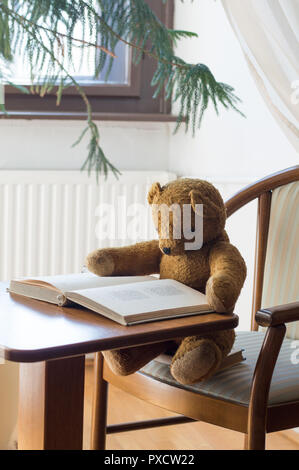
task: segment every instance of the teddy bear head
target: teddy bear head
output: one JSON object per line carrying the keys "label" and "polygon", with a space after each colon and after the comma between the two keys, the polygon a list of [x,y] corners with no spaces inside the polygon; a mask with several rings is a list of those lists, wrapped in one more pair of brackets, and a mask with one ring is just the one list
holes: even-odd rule
{"label": "teddy bear head", "polygon": [[177,255],[184,254],[186,251],[200,249],[202,245],[216,238],[221,235],[224,229],[226,217],[226,212],[223,200],[217,189],[211,184],[206,181],[188,178],[174,180],[162,187],[159,183],[154,183],[151,188],[148,194],[148,201],[150,205],[151,203],[154,222],[159,235],[159,246],[163,254],[168,255]]}

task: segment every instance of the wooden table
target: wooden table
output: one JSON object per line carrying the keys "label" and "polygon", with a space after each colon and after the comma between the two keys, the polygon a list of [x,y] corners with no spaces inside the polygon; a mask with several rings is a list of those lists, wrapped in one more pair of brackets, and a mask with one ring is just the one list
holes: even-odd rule
{"label": "wooden table", "polygon": [[99,315],[83,309],[61,307],[7,293],[6,286],[3,282],[0,288],[0,344],[7,360],[20,363],[19,431],[18,440],[19,449],[82,449],[85,354],[94,352],[152,343],[174,338],[219,330],[236,328],[239,317],[231,315],[208,314],[155,322],[128,327],[122,326]]}

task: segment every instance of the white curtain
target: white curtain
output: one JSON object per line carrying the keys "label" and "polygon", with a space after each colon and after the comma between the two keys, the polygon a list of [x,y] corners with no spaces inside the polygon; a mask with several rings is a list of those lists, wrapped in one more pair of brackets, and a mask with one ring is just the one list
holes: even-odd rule
{"label": "white curtain", "polygon": [[238,38],[252,74],[261,93],[269,108],[292,144],[299,152],[299,0],[221,0],[230,22]]}

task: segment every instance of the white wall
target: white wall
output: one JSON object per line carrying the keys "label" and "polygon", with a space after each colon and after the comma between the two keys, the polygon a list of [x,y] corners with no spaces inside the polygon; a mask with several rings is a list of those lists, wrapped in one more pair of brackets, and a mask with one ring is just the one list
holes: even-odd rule
{"label": "white wall", "polygon": [[[80,169],[87,155],[88,134],[78,146],[71,148],[72,144],[76,141],[85,126],[84,121],[27,120],[9,119],[0,121],[0,169],[44,169],[73,170]],[[131,122],[99,122],[101,144],[107,156],[119,170],[166,170],[168,166],[168,155],[169,135],[167,123]]]}
{"label": "white wall", "polygon": [[202,127],[194,139],[181,132],[170,140],[169,161],[169,170],[184,174],[188,174],[196,176],[220,176],[221,179],[225,178],[234,179],[261,176],[298,163],[298,156],[277,124],[262,99],[250,74],[239,44],[227,19],[220,0],[203,0],[192,2],[183,2],[176,0],[175,27],[179,29],[188,29],[198,33],[198,39],[187,39],[181,42],[176,52],[186,60],[195,63],[202,62],[209,66],[218,81],[226,82],[234,87],[238,96],[242,99],[241,109],[248,118],[243,118],[233,111],[222,111],[220,117],[216,117],[214,110],[209,110],[203,122]]}

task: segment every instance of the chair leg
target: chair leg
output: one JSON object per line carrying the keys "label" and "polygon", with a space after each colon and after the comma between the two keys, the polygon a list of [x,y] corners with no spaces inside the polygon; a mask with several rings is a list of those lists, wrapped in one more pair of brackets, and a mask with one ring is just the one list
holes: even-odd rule
{"label": "chair leg", "polygon": [[94,371],[94,390],[92,410],[92,422],[91,445],[91,450],[105,450],[106,439],[107,417],[108,386],[108,384],[103,378],[103,367],[104,359],[102,353],[98,352],[95,356]]}
{"label": "chair leg", "polygon": [[246,450],[257,450],[257,449],[261,450],[265,450],[265,435],[263,436],[259,436],[259,440],[258,442],[256,438],[250,440],[250,445],[249,442],[249,438],[248,434],[245,434],[244,439],[244,445],[243,449]]}
{"label": "chair leg", "polygon": [[265,446],[267,414],[268,398],[271,381],[273,373],[286,330],[285,324],[269,327],[266,333],[264,340],[256,365],[253,378],[250,398],[248,420],[248,450],[264,450]]}
{"label": "chair leg", "polygon": [[248,445],[247,450],[265,450],[266,444],[266,435],[263,423],[260,427],[256,426],[251,429],[249,429],[248,438]]}

